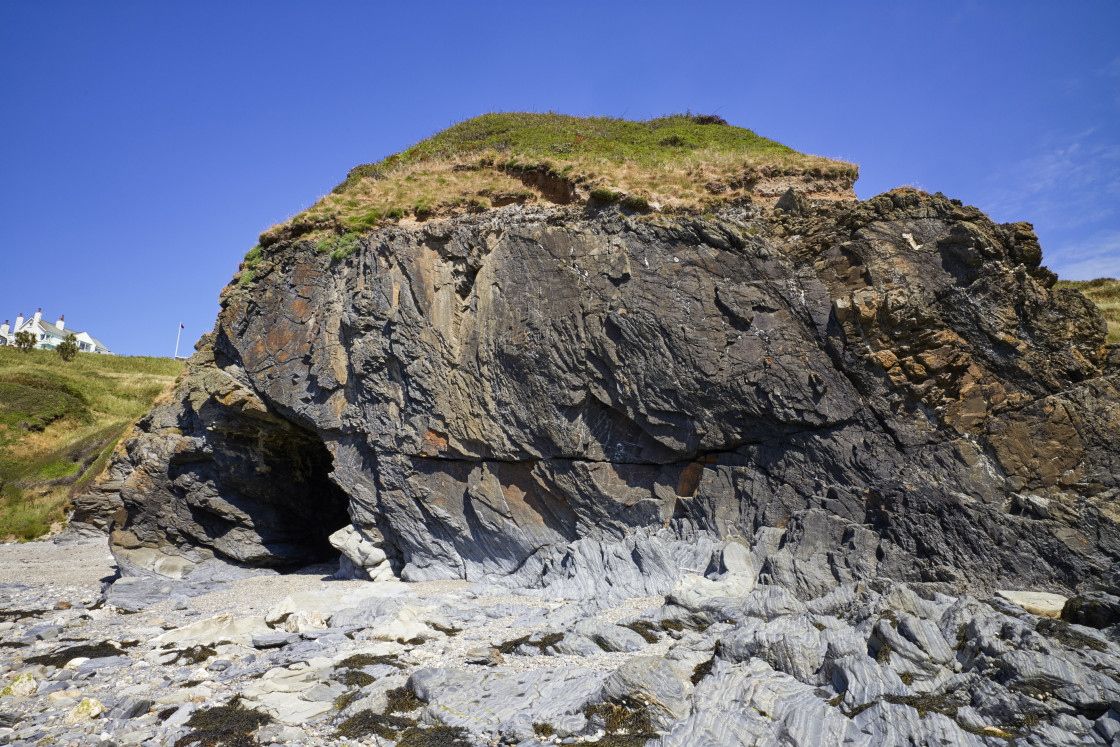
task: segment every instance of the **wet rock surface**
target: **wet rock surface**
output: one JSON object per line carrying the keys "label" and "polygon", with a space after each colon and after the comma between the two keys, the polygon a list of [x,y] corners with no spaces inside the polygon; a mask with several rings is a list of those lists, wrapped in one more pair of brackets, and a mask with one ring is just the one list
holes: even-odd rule
{"label": "wet rock surface", "polygon": [[[806,601],[767,583],[722,582],[718,567],[706,579],[684,578],[668,596],[566,602],[459,581],[373,583],[332,578],[333,565],[309,567],[298,573],[231,580],[180,605],[167,598],[135,613],[116,608],[98,583],[14,582],[22,546],[0,546],[0,738],[12,744],[188,745],[193,744],[545,745],[558,744],[627,745],[1055,745],[1114,744],[1120,730],[1120,627],[1093,628],[1033,614],[1001,597],[960,595],[943,583],[906,583],[883,578],[847,583]],[[87,553],[113,578],[103,543],[59,545],[33,543],[40,558]],[[286,623],[299,615],[315,615],[325,627],[287,633]],[[40,637],[44,626],[60,629],[54,637]],[[562,646],[583,639],[590,646]]]}

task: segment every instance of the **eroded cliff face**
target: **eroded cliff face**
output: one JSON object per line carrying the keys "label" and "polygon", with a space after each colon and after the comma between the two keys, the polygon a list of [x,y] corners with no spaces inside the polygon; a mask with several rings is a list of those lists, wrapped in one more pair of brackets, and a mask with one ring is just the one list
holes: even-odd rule
{"label": "eroded cliff face", "polygon": [[389,567],[404,579],[485,578],[583,595],[609,586],[629,593],[667,591],[683,570],[705,572],[728,540],[749,546],[764,578],[811,596],[850,579],[878,576],[965,584],[1070,587],[1107,579],[1120,553],[1120,351],[1106,346],[1102,315],[1077,292],[1056,290],[1029,224],[995,225],[975,208],[906,190],[866,200],[812,205],[790,193],[775,209],[749,206],[694,218],[625,215],[616,209],[510,207],[452,220],[380,229],[341,261],[316,252],[311,242],[283,241],[268,248],[251,284],[228,286],[215,331],[203,341],[174,397],[143,420],[112,467],[126,509],[110,540],[126,571],[186,574],[209,557],[253,565],[285,565],[323,556],[326,536],[352,522],[343,546],[357,571]]}

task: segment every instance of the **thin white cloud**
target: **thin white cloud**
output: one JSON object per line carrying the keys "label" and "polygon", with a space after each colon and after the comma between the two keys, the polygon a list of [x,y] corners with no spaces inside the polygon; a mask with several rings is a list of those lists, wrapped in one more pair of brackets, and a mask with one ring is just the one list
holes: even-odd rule
{"label": "thin white cloud", "polygon": [[989,211],[1001,220],[1029,220],[1053,229],[1087,229],[1120,213],[1120,143],[1110,141],[1107,133],[1095,127],[1066,138],[1062,145],[1016,163],[1005,173],[992,176],[999,186],[992,190]]}
{"label": "thin white cloud", "polygon": [[1085,239],[1066,244],[1051,252],[1044,251],[1044,263],[1063,279],[1074,280],[1087,280],[1103,277],[1120,278],[1120,230],[1098,232]]}

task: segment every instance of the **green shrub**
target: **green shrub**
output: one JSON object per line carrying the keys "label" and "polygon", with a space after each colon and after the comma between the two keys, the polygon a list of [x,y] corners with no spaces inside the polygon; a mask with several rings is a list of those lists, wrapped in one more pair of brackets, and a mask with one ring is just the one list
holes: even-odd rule
{"label": "green shrub", "polygon": [[15,336],[15,345],[20,351],[25,352],[30,351],[36,345],[36,339],[34,334],[28,331],[20,331]]}
{"label": "green shrub", "polygon": [[713,124],[718,125],[729,126],[726,120],[716,115],[701,115],[697,114],[690,117],[693,122],[700,125],[709,125]]}
{"label": "green shrub", "polygon": [[674,134],[662,139],[659,143],[659,145],[669,148],[694,147],[687,139],[679,134]]}
{"label": "green shrub", "polygon": [[78,352],[78,345],[76,337],[73,333],[69,333],[64,340],[58,345],[56,349],[61,359],[66,362],[72,361]]}
{"label": "green shrub", "polygon": [[612,203],[619,199],[622,195],[620,193],[604,188],[598,188],[591,190],[590,195],[591,198],[597,201],[605,203]]}
{"label": "green shrub", "polygon": [[625,208],[636,211],[646,212],[650,210],[650,205],[646,199],[637,195],[629,195],[622,199],[621,204]]}

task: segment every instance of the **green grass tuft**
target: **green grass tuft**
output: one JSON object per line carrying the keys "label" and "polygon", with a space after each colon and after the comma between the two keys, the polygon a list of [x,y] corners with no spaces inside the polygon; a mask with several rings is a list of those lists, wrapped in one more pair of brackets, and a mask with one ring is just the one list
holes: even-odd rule
{"label": "green grass tuft", "polygon": [[339,261],[352,254],[361,247],[361,236],[356,233],[345,233],[341,235],[327,235],[315,242],[315,250],[319,253],[329,253],[333,262]]}
{"label": "green grass tuft", "polygon": [[621,200],[621,205],[626,208],[631,210],[643,212],[649,211],[651,207],[648,201],[643,197],[636,195],[628,195]]}
{"label": "green grass tuft", "polygon": [[597,201],[605,203],[613,203],[621,197],[621,193],[615,192],[611,190],[603,188],[597,188],[590,191],[590,197]]}

